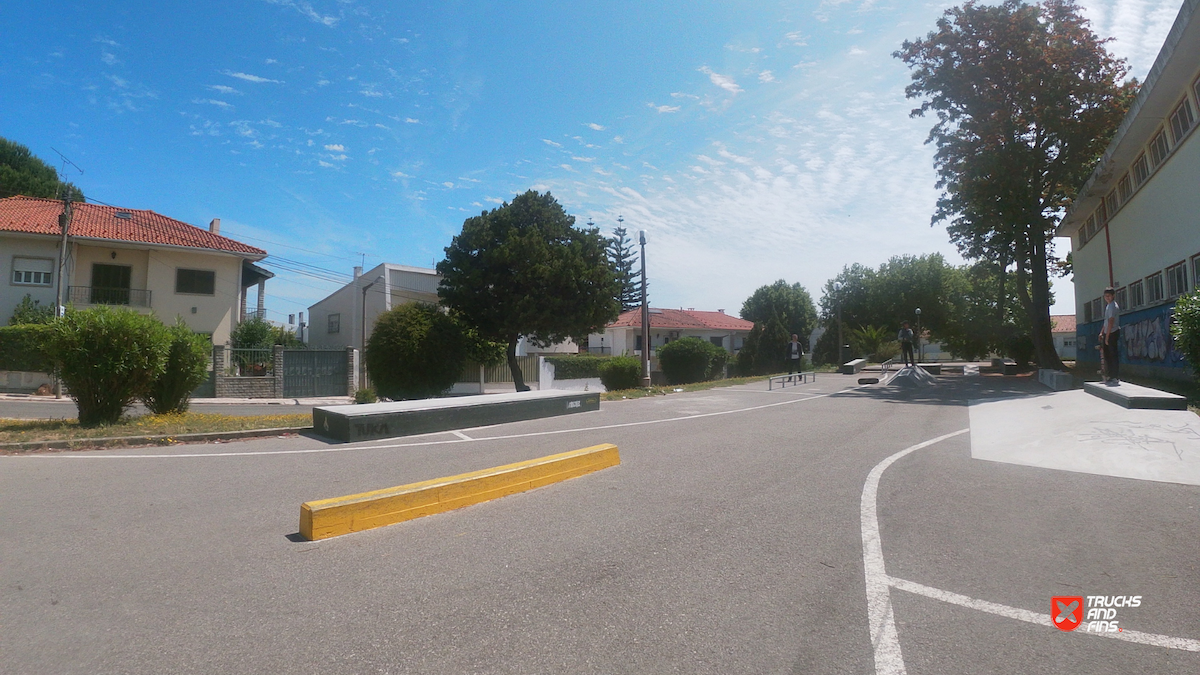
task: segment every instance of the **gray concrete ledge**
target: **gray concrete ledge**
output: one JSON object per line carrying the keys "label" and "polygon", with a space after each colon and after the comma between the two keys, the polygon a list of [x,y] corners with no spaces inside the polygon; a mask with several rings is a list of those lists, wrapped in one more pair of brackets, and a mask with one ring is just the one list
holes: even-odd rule
{"label": "gray concrete ledge", "polygon": [[1151,388],[1123,382],[1112,387],[1100,382],[1085,382],[1083,387],[1088,393],[1126,408],[1133,409],[1177,410],[1187,410],[1187,401],[1185,397]]}
{"label": "gray concrete ledge", "polygon": [[369,440],[438,432],[599,410],[600,392],[546,390],[370,404],[313,408],[314,431],[324,436],[347,442]]}

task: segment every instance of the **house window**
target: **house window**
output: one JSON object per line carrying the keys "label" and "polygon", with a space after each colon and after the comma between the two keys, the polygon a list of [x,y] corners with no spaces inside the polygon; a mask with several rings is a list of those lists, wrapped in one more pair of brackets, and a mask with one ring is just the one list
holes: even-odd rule
{"label": "house window", "polygon": [[53,277],[53,268],[56,262],[52,259],[19,257],[13,257],[13,271],[12,284],[22,285],[51,286]]}
{"label": "house window", "polygon": [[1194,118],[1189,99],[1185,98],[1169,117],[1174,140],[1174,144],[1178,146],[1187,132],[1191,129],[1194,123]]}
{"label": "house window", "polygon": [[1128,287],[1123,287],[1115,291],[1115,300],[1119,308],[1123,310],[1129,310],[1128,299]]}
{"label": "house window", "polygon": [[1193,284],[1196,285],[1200,284],[1200,255],[1192,257],[1192,274]]}
{"label": "house window", "polygon": [[213,271],[177,268],[175,290],[177,294],[215,295],[215,272]]}
{"label": "house window", "polygon": [[642,350],[643,341],[642,335],[639,334],[635,336],[635,350]]}
{"label": "house window", "polygon": [[1107,219],[1111,219],[1116,213],[1119,207],[1117,191],[1115,189],[1105,197],[1104,203]]}
{"label": "house window", "polygon": [[1129,293],[1130,309],[1143,306],[1145,302],[1144,287],[1143,282],[1140,280],[1129,284]]}
{"label": "house window", "polygon": [[329,314],[327,318],[327,333],[332,334],[340,333],[340,313],[335,313],[333,314]]}
{"label": "house window", "polygon": [[1134,161],[1132,173],[1135,186],[1140,186],[1145,183],[1149,176],[1149,167],[1145,152]]}
{"label": "house window", "polygon": [[1083,323],[1090,323],[1094,320],[1093,313],[1093,306],[1090,301],[1083,304]]}
{"label": "house window", "polygon": [[1187,273],[1185,263],[1181,262],[1171,267],[1167,268],[1166,273],[1167,297],[1173,298],[1188,292]]}
{"label": "house window", "polygon": [[714,345],[718,347],[724,347],[724,337],[710,337],[710,342]]}
{"label": "house window", "polygon": [[1161,272],[1146,277],[1146,282],[1148,301],[1151,304],[1162,301],[1164,297],[1163,276]]}
{"label": "house window", "polygon": [[1117,191],[1119,195],[1120,203],[1122,205],[1126,203],[1132,195],[1132,184],[1130,179],[1130,175],[1127,173],[1122,176],[1118,183],[1118,187]]}
{"label": "house window", "polygon": [[1074,340],[1073,340],[1069,338],[1065,338],[1063,341],[1063,347],[1065,348],[1069,348],[1074,346]]}
{"label": "house window", "polygon": [[1152,165],[1155,169],[1165,160],[1169,152],[1169,148],[1165,130],[1160,130],[1150,143],[1149,152]]}
{"label": "house window", "polygon": [[1095,213],[1089,217],[1084,226],[1084,233],[1081,241],[1084,243],[1091,240],[1095,234],[1097,227],[1096,228],[1097,223]]}

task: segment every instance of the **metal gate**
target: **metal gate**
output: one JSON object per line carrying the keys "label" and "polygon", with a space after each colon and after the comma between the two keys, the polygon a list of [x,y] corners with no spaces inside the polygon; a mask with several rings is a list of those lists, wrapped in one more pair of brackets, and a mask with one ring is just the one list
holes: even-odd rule
{"label": "metal gate", "polygon": [[301,350],[283,350],[283,397],[291,398],[347,395],[347,352],[343,350]]}

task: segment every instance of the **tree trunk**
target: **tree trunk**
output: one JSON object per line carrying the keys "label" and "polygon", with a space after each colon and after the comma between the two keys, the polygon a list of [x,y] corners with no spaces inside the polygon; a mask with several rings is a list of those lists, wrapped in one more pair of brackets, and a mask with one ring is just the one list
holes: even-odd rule
{"label": "tree trunk", "polygon": [[526,386],[523,376],[516,354],[516,347],[519,340],[519,336],[510,336],[507,346],[506,353],[508,365],[513,378],[515,389],[518,392],[530,391],[530,387]]}
{"label": "tree trunk", "polygon": [[1066,370],[1054,347],[1050,314],[1050,287],[1045,230],[1038,224],[1031,228],[1030,290],[1031,301],[1027,309],[1031,324],[1031,337],[1034,344],[1037,362],[1041,368],[1061,370]]}

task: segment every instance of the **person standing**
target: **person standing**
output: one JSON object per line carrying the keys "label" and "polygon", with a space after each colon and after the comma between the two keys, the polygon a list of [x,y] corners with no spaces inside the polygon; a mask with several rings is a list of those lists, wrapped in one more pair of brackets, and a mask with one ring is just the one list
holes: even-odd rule
{"label": "person standing", "polygon": [[797,334],[791,334],[791,340],[787,345],[785,357],[788,363],[789,371],[790,375],[802,370],[801,358],[803,353],[802,345],[799,342]]}
{"label": "person standing", "polygon": [[1119,351],[1120,329],[1118,320],[1120,308],[1115,299],[1115,293],[1113,288],[1107,287],[1103,294],[1105,306],[1100,336],[1100,341],[1106,368],[1104,375],[1107,385],[1119,385]]}
{"label": "person standing", "polygon": [[902,357],[906,366],[915,366],[914,347],[913,345],[914,335],[909,323],[906,321],[902,323],[902,327],[898,334],[898,341],[900,342]]}

